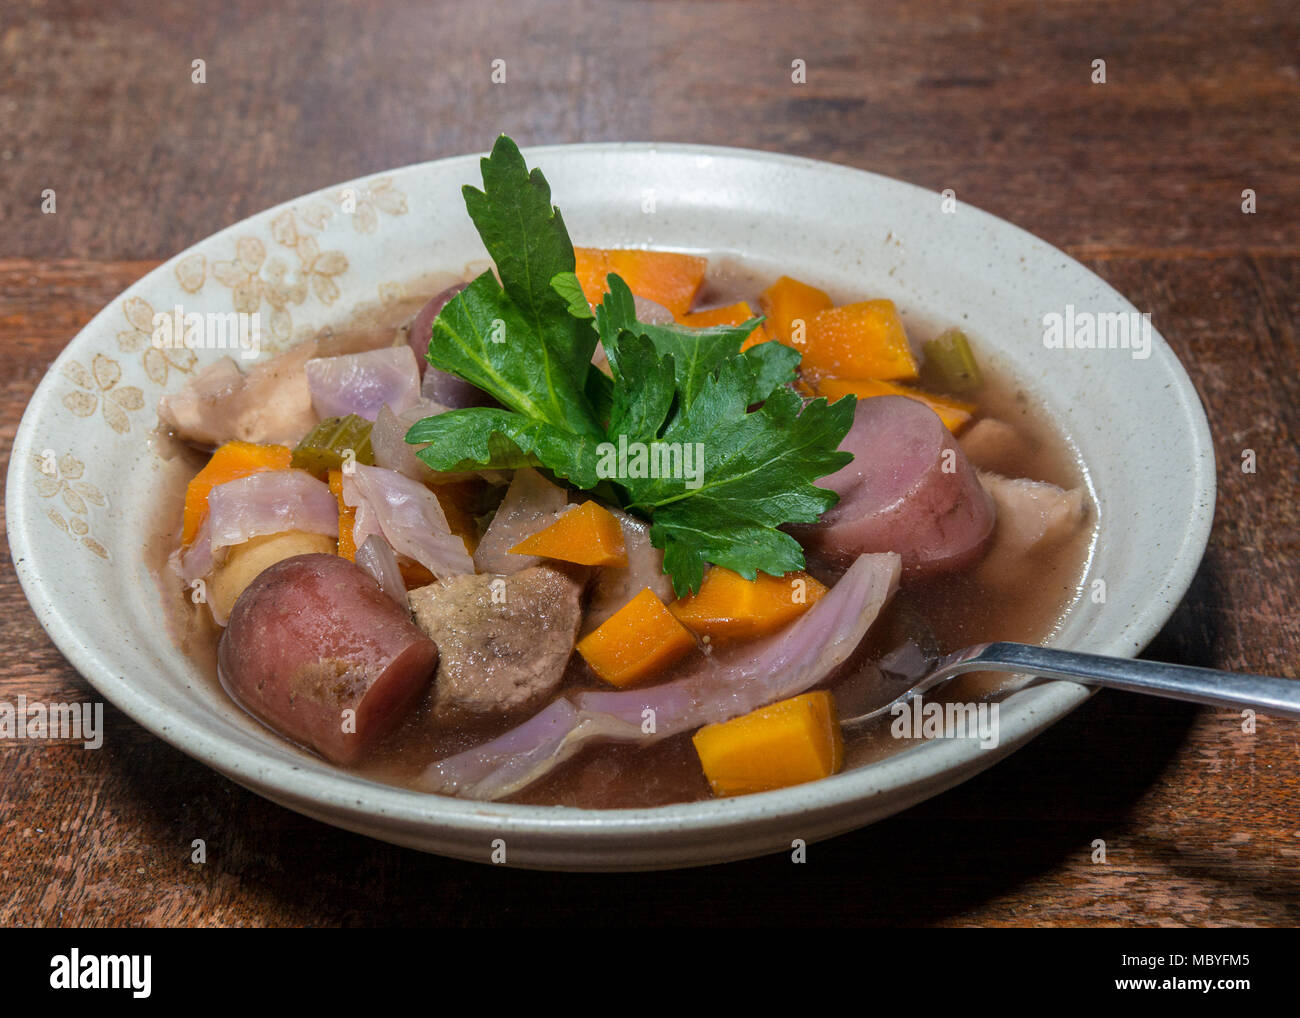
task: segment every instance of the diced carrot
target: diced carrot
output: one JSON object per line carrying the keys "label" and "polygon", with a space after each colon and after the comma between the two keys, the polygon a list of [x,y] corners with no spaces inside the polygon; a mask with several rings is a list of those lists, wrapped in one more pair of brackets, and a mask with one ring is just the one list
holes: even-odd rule
{"label": "diced carrot", "polygon": [[509,549],[510,554],[532,555],[590,566],[626,566],[628,562],[622,527],[612,513],[593,500],[563,511],[554,522]]}
{"label": "diced carrot", "polygon": [[704,277],[707,266],[707,259],[677,252],[622,249],[575,248],[576,273],[589,303],[598,304],[607,291],[606,276],[611,273],[619,275],[634,294],[661,304],[677,318],[688,312]]}
{"label": "diced carrot", "polygon": [[714,565],[707,573],[698,592],[679,599],[668,606],[675,617],[696,634],[711,639],[749,639],[771,633],[797,618],[824,594],[827,588],[805,572],[793,572],[780,577],[759,572],[754,580],[748,580],[732,570]]}
{"label": "diced carrot", "polygon": [[398,565],[405,587],[409,590],[430,584],[437,578],[427,567],[404,556],[398,556]]}
{"label": "diced carrot", "polygon": [[576,648],[596,674],[617,687],[631,686],[664,669],[695,647],[694,637],[670,612],[650,588],[646,588],[595,630],[577,643]]}
{"label": "diced carrot", "polygon": [[836,378],[823,378],[817,385],[818,394],[826,397],[833,402],[851,393],[862,399],[888,395],[902,395],[916,400],[933,409],[952,433],[957,434],[968,424],[978,407],[974,404],[948,396],[938,395],[890,382],[877,380],[860,380]]}
{"label": "diced carrot", "polygon": [[693,735],[693,743],[715,796],[725,796],[752,793],[796,785],[835,774],[843,765],[843,738],[831,693],[819,690],[776,703],[729,721],[705,726]]}
{"label": "diced carrot", "polygon": [[339,507],[338,527],[339,531],[338,546],[338,554],[350,561],[355,561],[356,547],[354,536],[355,509],[348,507],[344,501],[342,485],[342,469],[330,469],[328,473],[328,481],[331,492],[335,494]]}
{"label": "diced carrot", "polygon": [[219,447],[206,464],[189,483],[186,492],[183,520],[182,543],[189,544],[194,538],[208,513],[208,497],[213,487],[254,473],[271,470],[289,469],[292,454],[288,447],[279,445],[262,445],[232,440]]}
{"label": "diced carrot", "polygon": [[831,298],[821,290],[788,276],[782,276],[762,293],[759,301],[773,336],[788,345],[797,345],[800,339],[806,338],[807,325],[813,316],[834,306]]}
{"label": "diced carrot", "polygon": [[808,322],[804,344],[789,343],[804,354],[800,371],[815,379],[825,376],[895,380],[915,380],[918,375],[918,365],[907,339],[902,322],[892,301],[874,300],[827,309],[814,314]]}
{"label": "diced carrot", "polygon": [[593,305],[599,304],[607,291],[606,278],[609,272],[607,252],[603,249],[587,248],[575,248],[575,272],[587,301]]}

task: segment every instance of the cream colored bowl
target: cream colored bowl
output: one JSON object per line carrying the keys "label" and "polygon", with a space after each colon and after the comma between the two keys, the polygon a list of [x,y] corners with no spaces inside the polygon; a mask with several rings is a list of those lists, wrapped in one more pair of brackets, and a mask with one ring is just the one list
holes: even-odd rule
{"label": "cream colored bowl", "polygon": [[[460,801],[381,785],[334,768],[282,741],[236,708],[176,645],[166,627],[162,594],[143,552],[163,494],[182,484],[182,465],[163,459],[152,433],[158,396],[178,388],[219,351],[159,351],[149,341],[153,311],[261,311],[263,330],[280,345],[338,319],[358,304],[398,299],[407,280],[485,258],[460,199],[461,185],[478,182],[477,156],[420,164],[322,191],[260,213],[197,244],[147,275],[104,309],[60,355],[35,393],[16,436],[6,496],[10,545],[18,575],[40,622],[73,665],[107,698],[151,732],[251,790],[322,821],[406,846],[485,863],[501,838],[509,865],[577,870],[647,869],[719,862],[779,850],[869,824],[957,784],[1014,750],[1085,700],[1088,689],[1060,681],[1023,690],[1002,704],[1000,747],[983,751],[971,740],[934,741],[829,779],[777,792],[658,808],[600,811]],[[1053,643],[1107,654],[1134,655],[1154,636],[1186,591],[1206,545],[1215,496],[1214,461],[1207,421],[1187,374],[1158,334],[1146,360],[1125,351],[1056,350],[1044,346],[1043,315],[1076,311],[1132,313],[1132,306],[1102,280],[1050,245],[992,216],[904,183],[835,165],[745,150],[675,145],[601,144],[531,149],[524,155],[547,175],[573,236],[582,244],[733,251],[763,269],[781,269],[847,293],[886,297],[928,320],[960,324],[1044,402],[1071,437],[1097,501],[1100,525],[1087,579],[1105,579],[1107,601],[1074,605]]]}

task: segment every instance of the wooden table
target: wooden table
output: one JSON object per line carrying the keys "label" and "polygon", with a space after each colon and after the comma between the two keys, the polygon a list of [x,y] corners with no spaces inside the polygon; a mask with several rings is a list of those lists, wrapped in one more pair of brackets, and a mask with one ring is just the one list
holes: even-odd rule
{"label": "wooden table", "polygon": [[[1300,452],[1300,203],[1298,25],[1295,3],[948,3],[643,3],[575,2],[342,4],[232,2],[154,13],[160,4],[9,1],[0,24],[0,335],[5,365],[0,400],[0,456],[5,462],[21,412],[50,361],[96,311],[160,260],[256,210],[333,182],[412,162],[486,148],[499,130],[526,144],[625,139],[705,142],[790,152],[855,165],[956,195],[1064,247],[1151,315],[1191,373],[1206,403],[1219,461],[1219,502],[1209,550],[1188,597],[1148,653],[1164,660],[1295,675],[1300,644]],[[1266,716],[1246,735],[1237,715],[1107,692],[985,775],[878,826],[813,847],[803,867],[781,855],[709,870],[633,876],[571,876],[490,869],[421,855],[325,827],[259,799],[155,739],[110,707],[104,750],[0,742],[0,924],[396,924],[510,922],[1009,924],[1294,924],[1300,920],[1300,728]],[[94,694],[39,629],[15,580],[6,544],[0,566],[0,699],[83,700]],[[206,865],[189,862],[193,837],[209,845]],[[57,192],[57,214],[40,213],[45,188]],[[1093,839],[1106,840],[1108,863],[1091,862]],[[1242,450],[1255,449],[1258,472],[1241,471]],[[805,60],[806,84],[791,83],[792,61]],[[506,84],[490,82],[495,59],[506,60]],[[191,82],[193,60],[205,60],[206,84]],[[1257,211],[1243,214],[1243,190],[1255,191]],[[1096,59],[1105,60],[1105,84],[1091,82]]]}

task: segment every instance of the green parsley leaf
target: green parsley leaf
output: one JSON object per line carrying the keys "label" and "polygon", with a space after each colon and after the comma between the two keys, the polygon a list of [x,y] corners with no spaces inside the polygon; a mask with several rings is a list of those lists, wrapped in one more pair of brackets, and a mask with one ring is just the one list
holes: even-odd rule
{"label": "green parsley leaf", "polygon": [[671,448],[692,448],[705,465],[697,488],[681,478],[629,478],[619,480],[627,494],[627,508],[652,520],[651,542],[665,550],[665,571],[670,572],[678,595],[699,588],[705,563],[721,564],[752,580],[758,569],[777,575],[804,567],[803,554],[796,540],[776,528],[790,522],[814,522],[838,500],[834,492],[815,486],[812,482],[845,466],[853,457],[837,448],[852,424],[856,400],[843,399],[831,405],[821,398],[806,404],[794,390],[783,387],[773,392],[756,411],[745,410],[754,385],[754,366],[741,356],[724,363],[716,375],[707,378],[696,401],[665,430],[661,440]]}
{"label": "green parsley leaf", "polygon": [[593,313],[582,289],[580,281],[574,272],[561,272],[552,279],[551,286],[565,302],[569,314],[578,319],[593,319]]}
{"label": "green parsley leaf", "polygon": [[468,209],[501,276],[501,284],[487,271],[449,301],[434,323],[427,358],[435,367],[453,373],[482,389],[514,412],[578,434],[599,436],[601,426],[585,391],[586,377],[598,338],[590,321],[573,317],[564,298],[551,287],[551,279],[574,270],[574,254],[561,215],[550,203],[550,189],[540,171],[529,173],[515,144],[503,135],[482,164],[484,192],[467,186],[463,191]]}
{"label": "green parsley leaf", "polygon": [[615,442],[620,435],[636,441],[656,437],[667,419],[677,393],[673,357],[663,357],[648,338],[625,332],[619,339],[605,347],[613,378],[610,415],[607,433]]}
{"label": "green parsley leaf", "polygon": [[451,472],[479,469],[514,469],[527,466],[544,466],[583,489],[593,487],[600,481],[595,469],[599,438],[575,434],[509,410],[493,408],[471,408],[450,411],[418,421],[406,433],[408,443],[431,443],[417,454],[432,469]]}
{"label": "green parsley leaf", "polygon": [[[558,296],[550,283],[560,273],[573,273],[576,265],[573,247],[559,210],[551,204],[550,188],[539,168],[530,173],[516,144],[508,136],[500,135],[488,157],[481,160],[483,191],[467,185],[462,190],[468,212],[496,267],[504,289],[526,317],[536,334],[544,336],[557,325],[555,311]],[[580,365],[574,365],[583,368],[591,356],[589,349]],[[567,351],[576,356],[582,352],[576,349]]]}
{"label": "green parsley leaf", "polygon": [[[624,281],[615,274],[607,278],[608,292],[595,313],[596,328],[607,351],[624,332],[648,338],[661,354],[673,357],[682,410],[694,401],[704,383],[725,361],[738,355],[744,341],[763,319],[756,316],[740,326],[718,326],[696,329],[674,324],[664,325],[641,323],[636,319],[634,297]],[[759,402],[778,386],[793,380],[796,367],[800,359],[798,352],[781,344],[773,344],[784,353],[769,350],[754,359],[766,369],[756,376],[752,402]],[[760,344],[746,352],[746,356],[769,344]]]}
{"label": "green parsley leaf", "polygon": [[754,370],[753,385],[748,396],[750,405],[760,403],[780,388],[793,382],[801,356],[798,351],[774,340],[769,340],[751,347],[739,356],[748,361]]}
{"label": "green parsley leaf", "polygon": [[[609,291],[593,315],[576,276],[572,244],[540,170],[529,172],[516,145],[503,135],[482,165],[484,189],[465,188],[466,205],[501,278],[486,272],[448,302],[433,325],[428,360],[484,390],[504,406],[452,411],[420,421],[407,432],[408,443],[430,443],[417,454],[435,470],[541,466],[578,487],[612,499],[650,522],[652,542],[664,551],[664,567],[679,595],[699,588],[707,563],[725,566],[753,579],[759,570],[778,575],[804,567],[802,549],[780,526],[817,520],[838,498],[812,481],[843,467],[852,457],[837,449],[853,421],[855,399],[804,401],[791,387],[800,354],[774,341],[739,350],[760,320],[704,329],[638,322],[632,293],[617,275],[608,276]],[[611,369],[608,376],[590,363],[599,339]]]}

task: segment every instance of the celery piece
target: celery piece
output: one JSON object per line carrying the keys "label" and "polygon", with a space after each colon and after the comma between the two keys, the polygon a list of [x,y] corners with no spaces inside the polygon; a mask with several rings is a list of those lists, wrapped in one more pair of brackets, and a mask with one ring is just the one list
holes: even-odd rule
{"label": "celery piece", "polygon": [[922,379],[928,386],[955,393],[970,391],[979,387],[982,383],[981,374],[968,340],[961,330],[953,328],[924,343],[923,348],[925,359],[922,371]]}
{"label": "celery piece", "polygon": [[373,423],[354,414],[343,417],[327,418],[314,427],[298,444],[292,452],[291,467],[305,470],[320,478],[324,478],[329,470],[341,468],[347,450],[351,449],[356,461],[365,465],[373,465],[374,459],[370,438]]}

